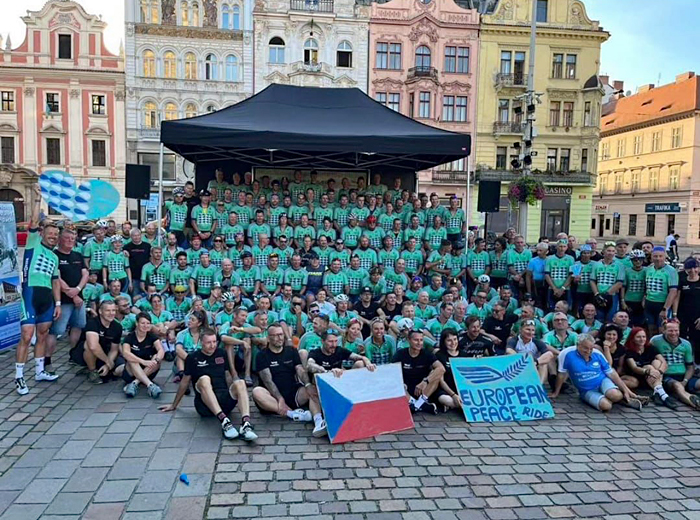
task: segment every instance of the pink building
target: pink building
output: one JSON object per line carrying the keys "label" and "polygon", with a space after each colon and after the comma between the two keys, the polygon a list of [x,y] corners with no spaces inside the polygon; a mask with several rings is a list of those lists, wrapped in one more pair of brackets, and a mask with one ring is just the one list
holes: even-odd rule
{"label": "pink building", "polygon": [[[370,22],[370,58],[369,95],[393,109],[427,124],[448,130],[473,134],[476,116],[479,18],[476,10],[460,7],[470,2],[447,0],[392,0],[385,3],[373,3]],[[466,200],[467,159],[432,170],[420,172],[418,180],[419,192],[435,192],[442,197],[456,195]]]}
{"label": "pink building", "polygon": [[[31,186],[42,171],[56,169],[68,171],[80,182],[99,178],[112,182],[123,196],[124,190],[125,160],[125,81],[123,58],[108,52],[102,40],[106,24],[98,16],[90,15],[76,2],[65,0],[53,0],[46,3],[40,11],[31,11],[22,19],[26,25],[26,34],[23,44],[13,49],[9,38],[4,46],[0,40],[0,201],[14,201],[18,221],[29,218]],[[116,219],[124,219],[125,205],[111,216]]]}

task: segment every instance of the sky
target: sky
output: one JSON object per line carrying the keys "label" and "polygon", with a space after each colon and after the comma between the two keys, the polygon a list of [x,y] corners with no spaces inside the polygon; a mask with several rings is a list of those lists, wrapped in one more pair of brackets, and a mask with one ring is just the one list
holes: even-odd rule
{"label": "sky", "polygon": [[[638,86],[650,83],[663,84],[672,82],[677,74],[690,70],[700,73],[700,58],[694,45],[687,42],[697,42],[696,22],[700,19],[700,0],[583,0],[590,18],[600,21],[605,30],[611,33],[611,38],[602,46],[601,74],[610,76],[610,80],[621,80],[625,82],[625,89],[635,92]],[[104,21],[108,23],[105,40],[109,50],[116,54],[123,39],[124,0],[79,0],[89,14],[101,14]],[[13,46],[18,47],[24,39],[24,25],[20,17],[26,14],[26,9],[39,10],[46,0],[1,0],[3,11],[0,26],[0,33],[5,39],[10,32]]]}

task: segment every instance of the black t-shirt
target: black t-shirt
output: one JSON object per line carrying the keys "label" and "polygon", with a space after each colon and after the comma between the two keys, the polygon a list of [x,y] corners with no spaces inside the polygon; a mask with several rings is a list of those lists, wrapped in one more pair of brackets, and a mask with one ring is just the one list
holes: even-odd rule
{"label": "black t-shirt", "polygon": [[636,366],[640,368],[651,364],[659,353],[657,349],[653,345],[648,345],[641,354],[631,351],[626,351],[626,358],[631,359],[635,362]]}
{"label": "black t-shirt", "polygon": [[342,347],[337,347],[334,353],[330,355],[324,354],[321,348],[312,350],[309,354],[309,358],[314,360],[316,364],[322,367],[327,371],[337,368],[342,368],[343,361],[348,360],[352,354],[349,350]]}
{"label": "black t-shirt", "polygon": [[86,334],[89,332],[94,332],[98,334],[99,338],[99,343],[105,354],[108,354],[111,349],[112,344],[116,343],[119,344],[121,340],[122,332],[122,326],[114,320],[110,323],[109,327],[105,327],[99,317],[87,319],[86,328],[82,331],[79,343],[81,351],[86,341]]}
{"label": "black t-shirt", "polygon": [[388,321],[391,322],[395,316],[397,316],[401,315],[401,309],[400,305],[396,304],[393,310],[388,310],[385,305],[381,307],[382,310],[386,316]]}
{"label": "black t-shirt", "polygon": [[680,301],[678,311],[680,321],[688,326],[693,327],[693,322],[700,317],[700,280],[693,282],[688,281],[687,273],[683,272],[679,276],[679,281]]}
{"label": "black t-shirt", "polygon": [[449,387],[455,392],[457,391],[453,375],[452,373],[451,360],[456,358],[460,358],[473,357],[468,355],[466,351],[458,348],[456,356],[449,356],[447,352],[444,352],[440,350],[435,351],[435,355],[438,361],[442,363],[445,368],[444,380]]}
{"label": "black t-shirt", "polygon": [[503,320],[497,320],[492,316],[488,316],[484,321],[482,327],[485,332],[496,337],[501,340],[503,346],[505,345],[511,333],[511,329],[517,318],[516,316],[508,312]]}
{"label": "black t-shirt", "polygon": [[143,340],[139,342],[136,332],[132,331],[124,338],[124,343],[129,344],[132,355],[133,354],[141,359],[148,360],[152,359],[156,355],[157,351],[153,343],[159,339],[155,334],[148,332]]}
{"label": "black t-shirt", "polygon": [[488,338],[481,334],[479,334],[476,338],[472,340],[465,331],[459,334],[459,348],[466,353],[463,357],[478,358],[495,355],[495,349],[493,343]]}
{"label": "black t-shirt", "polygon": [[[61,252],[55,248],[54,252],[58,258],[59,262],[59,270],[61,279],[71,288],[77,287],[81,280],[82,276],[82,271],[85,267],[82,255],[74,251],[72,251],[67,254]],[[61,302],[65,304],[72,304],[73,300],[61,291]]]}
{"label": "black t-shirt", "polygon": [[192,377],[192,382],[197,394],[196,386],[197,380],[203,376],[209,376],[211,380],[214,391],[228,389],[228,384],[226,380],[226,372],[230,370],[228,358],[224,350],[217,348],[212,355],[208,356],[201,350],[197,350],[189,354],[185,361],[185,365],[184,374]]}
{"label": "black t-shirt", "polygon": [[[362,302],[358,302],[353,309],[359,316],[369,321],[371,321],[378,316],[377,311],[379,309],[379,305],[373,301],[368,305],[370,306],[365,307]],[[369,326],[363,324],[362,334],[365,338],[369,336],[371,331]]]}
{"label": "black t-shirt", "polygon": [[129,253],[129,264],[133,279],[140,280],[141,278],[141,272],[144,265],[150,261],[151,245],[143,241],[138,245],[131,242],[124,245],[124,250]]}
{"label": "black t-shirt", "polygon": [[403,348],[395,353],[392,362],[401,364],[404,382],[409,388],[414,387],[419,384],[422,380],[428,376],[432,369],[432,366],[437,359],[433,353],[422,349],[416,358],[410,355],[410,348]]}
{"label": "black t-shirt", "polygon": [[273,381],[282,394],[296,387],[298,383],[296,376],[296,366],[300,365],[301,361],[297,350],[291,347],[284,347],[282,351],[278,354],[274,353],[270,348],[265,349],[258,353],[257,360],[257,368],[259,372],[269,368]]}

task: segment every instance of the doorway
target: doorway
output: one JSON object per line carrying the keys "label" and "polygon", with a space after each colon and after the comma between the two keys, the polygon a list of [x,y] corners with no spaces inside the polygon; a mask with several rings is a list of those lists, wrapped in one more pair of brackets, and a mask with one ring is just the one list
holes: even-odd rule
{"label": "doorway", "polygon": [[20,193],[14,190],[10,189],[0,189],[0,202],[12,202],[14,207],[15,216],[16,222],[24,222],[25,216],[24,199]]}
{"label": "doorway", "polygon": [[603,237],[604,235],[604,222],[605,218],[603,214],[598,217],[598,237]]}
{"label": "doorway", "polygon": [[554,240],[558,233],[569,233],[570,207],[570,203],[571,199],[568,197],[552,196],[550,195],[544,199],[542,207],[540,234]]}

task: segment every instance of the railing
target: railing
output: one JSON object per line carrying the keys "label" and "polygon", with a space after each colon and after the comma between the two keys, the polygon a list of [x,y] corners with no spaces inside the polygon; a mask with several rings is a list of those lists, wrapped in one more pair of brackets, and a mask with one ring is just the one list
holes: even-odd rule
{"label": "railing", "polygon": [[497,87],[520,87],[525,88],[527,85],[528,75],[521,73],[496,73],[495,83]]}
{"label": "railing", "polygon": [[432,172],[432,181],[436,183],[455,184],[466,184],[469,178],[469,173],[465,171],[451,171],[437,170]]}
{"label": "railing", "polygon": [[334,10],[334,0],[290,0],[290,9],[300,11],[311,11],[327,13],[332,13]]}
{"label": "railing", "polygon": [[493,130],[494,134],[523,134],[525,127],[525,123],[517,122],[494,122],[493,126]]}
{"label": "railing", "polygon": [[408,78],[420,78],[424,77],[437,79],[438,74],[437,70],[433,67],[429,66],[417,66],[408,69]]}
{"label": "railing", "polygon": [[139,133],[140,137],[145,138],[153,138],[160,139],[160,128],[156,127],[141,126]]}
{"label": "railing", "polygon": [[[595,185],[595,175],[588,172],[574,171],[544,171],[536,169],[532,171],[533,178],[545,183],[562,184]],[[501,169],[482,168],[476,170],[475,176],[475,180],[479,181],[483,180],[504,181],[504,182],[516,180],[522,177],[522,173],[520,171]]]}

